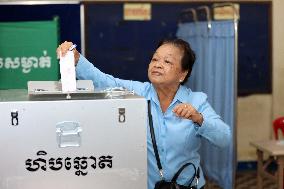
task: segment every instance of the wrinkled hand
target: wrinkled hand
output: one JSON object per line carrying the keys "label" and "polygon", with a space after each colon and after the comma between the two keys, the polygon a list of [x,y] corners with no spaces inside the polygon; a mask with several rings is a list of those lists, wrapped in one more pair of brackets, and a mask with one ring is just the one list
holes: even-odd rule
{"label": "wrinkled hand", "polygon": [[[68,42],[66,41],[60,45],[59,46],[56,51],[57,55],[57,58],[60,58],[60,56],[65,56],[67,52],[68,52],[70,48],[73,44],[72,42]],[[77,64],[80,56],[79,52],[78,52],[75,47],[73,50],[74,53],[75,65]]]}
{"label": "wrinkled hand", "polygon": [[202,114],[199,113],[191,104],[181,103],[182,104],[178,104],[175,108],[174,106],[173,112],[179,117],[192,120],[195,124],[196,123],[201,126],[203,122],[203,118]]}

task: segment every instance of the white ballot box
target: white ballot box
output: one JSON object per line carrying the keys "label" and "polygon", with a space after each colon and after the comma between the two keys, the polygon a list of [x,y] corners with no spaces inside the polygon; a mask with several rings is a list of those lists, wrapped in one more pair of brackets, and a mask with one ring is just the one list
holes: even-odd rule
{"label": "white ballot box", "polygon": [[36,88],[34,93],[20,90],[14,90],[0,91],[0,149],[1,153],[0,166],[0,189],[7,189],[114,189],[147,189],[147,145],[146,141],[147,129],[147,103],[145,99],[130,93],[122,93],[117,90],[112,91],[96,92],[86,94],[82,92],[71,94],[71,98],[65,99],[66,94],[50,93],[45,89]]}

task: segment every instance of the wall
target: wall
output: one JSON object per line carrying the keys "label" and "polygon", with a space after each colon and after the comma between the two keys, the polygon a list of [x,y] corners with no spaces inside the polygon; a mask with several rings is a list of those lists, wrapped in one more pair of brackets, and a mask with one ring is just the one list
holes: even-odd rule
{"label": "wall", "polygon": [[273,49],[273,75],[274,73],[273,80],[273,103],[272,101],[273,107],[273,117],[284,116],[284,76],[283,78],[284,72],[284,24],[283,26],[284,20],[284,10],[283,12],[284,5],[284,1],[282,0],[273,0],[273,42],[274,40]]}
{"label": "wall", "polygon": [[271,136],[271,123],[272,101],[272,95],[252,95],[245,97],[239,97],[238,100],[238,106],[237,104],[238,112],[237,137],[237,141],[238,161],[251,161],[256,159],[256,153],[254,148],[249,145],[250,141],[256,140],[260,140],[269,139]]}
{"label": "wall", "polygon": [[272,131],[272,120],[280,116],[284,116],[284,46],[284,25],[282,24],[284,21],[284,11],[283,13],[284,1],[282,0],[273,0],[272,15],[273,13],[272,36],[273,46],[272,57],[273,61],[272,65],[273,77],[273,90],[272,95],[253,95],[251,96],[238,98],[238,124],[237,128],[238,152],[238,160],[243,161],[256,160],[255,149],[250,146],[249,142],[253,140],[258,140],[269,139],[273,138]]}

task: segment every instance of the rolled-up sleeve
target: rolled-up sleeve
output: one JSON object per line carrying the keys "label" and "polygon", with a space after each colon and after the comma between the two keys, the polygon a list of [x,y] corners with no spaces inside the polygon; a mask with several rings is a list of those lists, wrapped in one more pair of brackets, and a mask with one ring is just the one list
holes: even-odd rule
{"label": "rolled-up sleeve", "polygon": [[228,146],[231,140],[231,132],[230,128],[213,109],[207,100],[207,97],[204,93],[205,97],[203,102],[198,109],[198,110],[203,116],[203,121],[202,125],[198,128],[197,134],[205,138],[209,141],[216,146],[220,147],[224,147]]}

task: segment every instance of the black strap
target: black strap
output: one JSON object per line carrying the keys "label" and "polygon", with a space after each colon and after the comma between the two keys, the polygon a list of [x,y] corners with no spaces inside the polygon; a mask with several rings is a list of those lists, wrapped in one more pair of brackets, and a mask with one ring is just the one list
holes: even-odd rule
{"label": "black strap", "polygon": [[160,172],[162,179],[163,177],[162,173],[163,169],[162,171],[162,166],[161,164],[159,155],[156,142],[154,129],[153,124],[153,122],[151,112],[151,104],[149,99],[148,102],[148,112],[149,122],[151,137],[154,151],[155,155],[158,168]]}
{"label": "black strap", "polygon": [[178,177],[180,174],[187,166],[192,165],[194,169],[194,174],[192,178],[191,177],[191,182],[189,183],[189,187],[191,185],[194,178],[196,174],[196,168],[194,164],[189,162],[189,163],[184,164],[176,173],[172,179],[172,182],[177,182],[175,181],[179,178]]}
{"label": "black strap", "polygon": [[[159,155],[156,142],[154,129],[153,124],[153,122],[151,112],[151,104],[149,99],[148,101],[148,112],[149,124],[151,136],[153,147],[156,159],[157,165],[161,175],[161,178],[164,179],[163,176],[163,171],[162,166],[161,164]],[[176,182],[177,179],[180,174],[187,166],[192,165],[194,169],[194,174],[192,178],[191,179],[189,186],[191,185],[193,181],[197,174],[196,172],[196,168],[194,164],[189,162],[189,163],[184,164],[177,172],[172,179],[172,182]],[[198,171],[199,173],[199,169],[198,167]]]}

